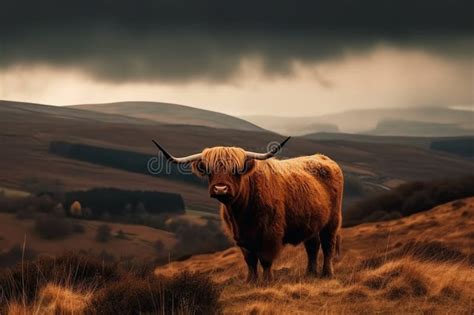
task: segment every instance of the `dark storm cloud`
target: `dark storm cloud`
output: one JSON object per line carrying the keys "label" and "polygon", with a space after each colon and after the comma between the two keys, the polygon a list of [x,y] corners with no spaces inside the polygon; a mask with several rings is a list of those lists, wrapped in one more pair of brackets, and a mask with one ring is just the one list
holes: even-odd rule
{"label": "dark storm cloud", "polygon": [[[337,58],[345,51],[364,51],[381,42],[387,42],[398,46],[416,48],[447,54],[465,53],[472,49],[471,1],[386,1],[381,0],[359,1],[340,0],[323,3],[312,1],[169,1],[63,1],[16,1],[2,2],[0,13],[0,67],[4,68],[16,64],[47,64],[55,66],[80,68],[101,79],[116,81],[141,80],[168,80],[172,81],[202,79],[217,81],[227,79],[233,75],[243,57],[256,57],[262,59],[267,74],[284,74],[290,72],[293,61],[311,62]],[[446,41],[455,48],[447,49]]]}

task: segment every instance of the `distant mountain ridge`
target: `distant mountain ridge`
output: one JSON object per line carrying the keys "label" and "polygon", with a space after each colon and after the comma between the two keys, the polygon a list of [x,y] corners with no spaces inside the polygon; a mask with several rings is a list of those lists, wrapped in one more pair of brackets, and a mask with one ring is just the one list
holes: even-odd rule
{"label": "distant mountain ridge", "polygon": [[387,135],[410,136],[414,135],[421,136],[463,136],[473,134],[474,130],[465,129],[454,123],[441,123],[417,121],[400,119],[389,119],[380,121],[374,129],[370,130],[367,134],[378,135],[382,136]]}
{"label": "distant mountain ridge", "polygon": [[[470,135],[474,134],[474,111],[455,109],[440,107],[418,107],[415,108],[362,109],[352,110],[338,113],[309,117],[292,117],[264,116],[243,116],[241,117],[262,127],[282,134],[301,135],[319,132],[334,132],[331,130],[317,130],[309,131],[308,128],[312,124],[323,124],[336,126],[341,132],[348,133],[363,133],[378,134],[373,132],[382,121],[391,120],[408,120],[420,123],[420,127],[408,134],[406,131],[393,129],[389,132],[384,132],[383,135],[399,135],[422,136],[428,133],[427,129],[431,129],[429,136],[435,136]],[[446,129],[437,131],[433,130],[433,126],[428,125],[429,123],[440,124],[452,124],[451,128],[456,128],[455,132],[452,130],[446,134]]]}
{"label": "distant mountain ridge", "polygon": [[158,123],[169,124],[174,124],[193,125],[210,127],[252,131],[263,131],[262,128],[250,122],[233,116],[208,110],[200,109],[188,106],[176,104],[156,102],[121,102],[97,104],[71,105],[70,108],[74,108],[103,113],[121,115],[129,117],[151,120]]}

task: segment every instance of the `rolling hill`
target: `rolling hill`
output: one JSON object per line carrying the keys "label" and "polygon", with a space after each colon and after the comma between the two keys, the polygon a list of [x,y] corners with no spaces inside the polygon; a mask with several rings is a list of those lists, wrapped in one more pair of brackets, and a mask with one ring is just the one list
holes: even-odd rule
{"label": "rolling hill", "polygon": [[[268,143],[282,139],[278,134],[262,131],[250,131],[227,129],[219,129],[202,126],[159,124],[143,119],[133,118],[112,114],[97,113],[75,108],[66,108],[0,101],[0,144],[2,148],[0,163],[5,166],[0,173],[1,186],[7,188],[21,188],[25,180],[32,177],[44,179],[60,180],[68,191],[98,187],[111,187],[136,190],[152,190],[178,193],[182,195],[187,208],[213,212],[217,210],[217,203],[208,197],[207,188],[193,184],[170,180],[165,177],[159,177],[130,172],[125,170],[59,156],[48,151],[52,141],[60,141],[152,155],[157,153],[150,139],[156,139],[177,156],[198,152],[206,147],[220,145],[239,146],[256,151],[264,151]],[[323,153],[333,158],[341,164],[346,174],[354,174],[371,184],[389,186],[401,181],[459,176],[474,168],[474,163],[451,155],[422,148],[404,145],[363,143],[343,140],[317,141],[297,137],[290,141],[281,155],[285,157]]]}
{"label": "rolling hill", "polygon": [[[20,117],[27,116],[33,117],[34,114],[37,120],[49,116],[53,116],[59,119],[67,119],[79,123],[82,121],[92,121],[110,123],[139,124],[137,125],[151,125],[155,124],[152,120],[142,119],[114,114],[105,114],[98,112],[94,112],[86,111],[72,107],[59,106],[55,106],[40,104],[20,102],[8,101],[0,100],[0,103],[2,114]],[[28,123],[28,121],[24,121],[18,120],[17,123]]]}
{"label": "rolling hill", "polygon": [[423,137],[401,136],[385,136],[361,134],[344,133],[340,133],[318,132],[319,133],[308,134],[303,137],[311,140],[328,141],[337,140],[355,142],[376,143],[405,145],[418,147],[428,149],[426,148],[430,148],[432,142],[435,141],[465,139],[474,139],[474,138],[470,136],[462,137]]}
{"label": "rolling hill", "polygon": [[214,281],[222,285],[223,289],[221,300],[225,314],[312,314],[316,313],[335,314],[382,313],[386,314],[403,313],[469,314],[473,312],[474,252],[474,197],[439,206],[431,210],[397,220],[362,225],[351,228],[343,229],[342,258],[335,266],[335,279],[325,280],[305,277],[306,256],[303,246],[293,247],[287,246],[275,266],[275,282],[268,284],[249,285],[244,282],[246,269],[241,253],[235,247],[222,252],[192,257],[186,261],[174,262],[156,269],[155,274],[170,276],[185,271],[200,272],[210,275]]}
{"label": "rolling hill", "polygon": [[[288,117],[268,116],[241,116],[245,119],[269,130],[284,134],[300,135],[319,132],[334,132],[331,130],[322,130],[318,127],[310,131],[312,123],[317,126],[320,124],[334,126],[342,132],[349,133],[365,133],[370,132],[374,134],[378,134],[376,130],[377,124],[385,120],[410,120],[420,124],[417,129],[411,130],[408,134],[403,125],[398,128],[394,127],[388,131],[384,131],[383,135],[398,135],[421,136],[427,135],[428,131],[430,136],[447,136],[470,135],[474,134],[474,111],[453,109],[441,107],[419,107],[417,108],[364,109],[358,110],[351,110],[338,113],[309,117]],[[449,124],[451,129],[437,130],[430,124]]]}
{"label": "rolling hill", "polygon": [[171,124],[194,125],[211,127],[216,128],[222,128],[253,131],[262,131],[262,128],[244,120],[228,115],[216,112],[182,105],[166,103],[152,102],[120,102],[116,103],[96,104],[73,105],[69,107],[103,113],[120,115],[137,118],[142,118],[164,124]]}
{"label": "rolling hill", "polygon": [[[3,250],[10,249],[15,246],[21,246],[26,235],[25,245],[27,250],[44,255],[57,255],[67,251],[85,251],[97,256],[104,252],[108,255],[112,255],[116,258],[132,256],[139,259],[152,258],[156,258],[157,254],[153,244],[159,239],[165,246],[166,250],[171,250],[176,242],[174,234],[161,230],[139,225],[116,223],[106,223],[111,229],[112,237],[106,242],[100,242],[96,241],[97,230],[104,222],[88,220],[74,220],[74,222],[83,226],[84,230],[82,233],[75,233],[68,237],[58,240],[46,240],[42,238],[35,232],[33,219],[18,219],[14,214],[0,213],[0,248],[2,248],[0,254],[3,254]],[[120,238],[115,236],[120,230],[124,233],[125,237]],[[122,250],[127,247],[126,251]]]}

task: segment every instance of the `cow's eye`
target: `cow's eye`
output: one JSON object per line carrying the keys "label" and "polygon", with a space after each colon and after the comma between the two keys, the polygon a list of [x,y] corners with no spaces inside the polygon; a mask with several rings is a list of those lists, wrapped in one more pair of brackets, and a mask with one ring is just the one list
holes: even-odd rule
{"label": "cow's eye", "polygon": [[197,161],[196,167],[199,173],[203,175],[210,175],[210,173],[206,166],[204,162],[200,161],[198,163]]}

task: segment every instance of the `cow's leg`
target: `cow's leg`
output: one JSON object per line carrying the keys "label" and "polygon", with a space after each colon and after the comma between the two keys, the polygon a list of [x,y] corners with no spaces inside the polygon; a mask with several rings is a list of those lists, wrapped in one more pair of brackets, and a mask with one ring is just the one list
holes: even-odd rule
{"label": "cow's leg", "polygon": [[261,258],[259,259],[263,269],[263,278],[265,282],[269,282],[273,281],[273,276],[272,265],[273,261],[269,259],[263,259]]}
{"label": "cow's leg", "polygon": [[258,273],[257,268],[258,262],[258,258],[256,254],[243,248],[241,248],[244,258],[248,268],[247,281],[248,282],[255,282],[258,278]]}
{"label": "cow's leg", "polygon": [[321,245],[324,255],[324,261],[322,273],[322,277],[327,278],[332,278],[334,274],[332,261],[335,252],[337,235],[338,231],[338,227],[334,228],[330,226],[326,226],[320,233],[320,237]]}
{"label": "cow's leg", "polygon": [[308,240],[304,243],[308,259],[307,264],[307,274],[313,276],[317,274],[317,259],[320,245],[320,241],[319,236],[314,237]]}

